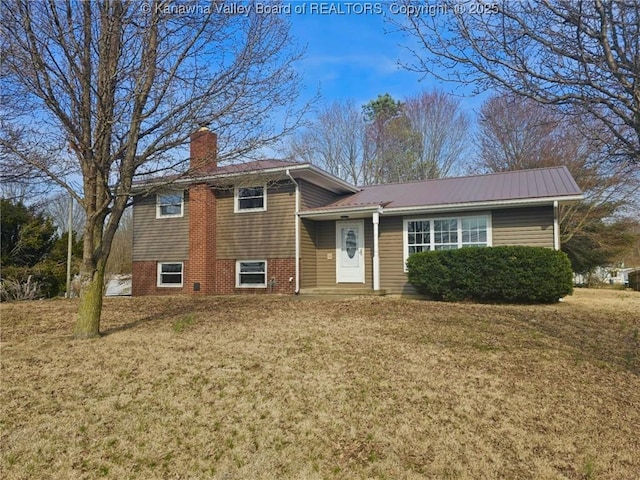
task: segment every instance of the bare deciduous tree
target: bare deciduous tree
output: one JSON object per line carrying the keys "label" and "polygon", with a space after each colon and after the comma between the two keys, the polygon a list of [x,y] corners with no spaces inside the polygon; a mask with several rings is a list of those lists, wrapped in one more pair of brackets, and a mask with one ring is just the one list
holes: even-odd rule
{"label": "bare deciduous tree", "polygon": [[[61,233],[68,231],[68,223],[70,203],[68,194],[58,194],[48,199],[46,204],[43,209],[47,215],[53,222]],[[72,217],[71,228],[74,233],[80,235],[83,231],[85,220],[85,212],[81,205],[74,201],[72,209]]]}
{"label": "bare deciduous tree", "polygon": [[308,129],[300,132],[289,145],[288,154],[295,158],[318,165],[340,178],[359,185],[438,178],[452,174],[461,162],[469,146],[469,118],[459,110],[459,102],[442,92],[434,91],[419,94],[400,102],[385,94],[359,108],[352,100],[334,102],[320,110]]}
{"label": "bare deciduous tree", "polygon": [[504,0],[492,2],[460,2],[456,0],[444,0],[440,5],[447,13],[435,16],[414,15],[401,19],[396,16],[390,17],[409,37],[415,61],[405,66],[409,69],[459,83],[476,85],[478,90],[497,87],[542,103],[560,106],[577,114],[586,115],[598,120],[608,135],[609,155],[623,163],[640,161],[640,3],[636,1],[616,0],[553,0],[538,2]]}
{"label": "bare deciduous tree", "polygon": [[123,213],[118,230],[114,236],[111,253],[108,260],[106,270],[108,274],[130,274],[132,270],[133,246],[133,213],[131,207]]}
{"label": "bare deciduous tree", "polygon": [[460,110],[460,102],[453,97],[441,91],[436,90],[429,92],[423,92],[415,96],[407,98],[404,104],[404,112],[414,129],[421,136],[421,145],[419,157],[415,169],[414,179],[429,179],[446,177],[454,173],[464,160],[471,144],[470,127],[471,122],[467,115]]}
{"label": "bare deciduous tree", "polygon": [[483,104],[479,117],[480,149],[480,169],[494,172],[564,165],[568,168],[585,194],[585,201],[562,208],[560,222],[562,248],[570,255],[575,269],[586,269],[598,266],[598,262],[608,262],[631,245],[632,229],[639,219],[625,218],[639,208],[640,179],[637,171],[629,168],[627,164],[609,162],[600,138],[592,134],[597,125],[586,123],[573,116],[568,116],[554,107],[542,105],[529,99],[511,95],[493,96]]}
{"label": "bare deciduous tree", "polygon": [[334,102],[318,110],[316,118],[306,129],[299,132],[294,136],[289,144],[287,154],[299,160],[320,166],[330,173],[354,184],[366,184],[368,177],[366,155],[364,147],[364,123],[361,110],[352,100]]}
{"label": "bare deciduous tree", "polygon": [[[29,157],[42,165],[47,164],[48,153],[39,148],[37,140],[26,146],[24,140],[27,127],[19,125],[14,125],[9,117],[4,113],[8,109],[4,108],[0,117],[0,191],[3,198],[27,204],[41,204],[43,198],[51,191],[51,182],[44,172],[21,159]],[[5,105],[7,99],[5,95],[0,95],[0,105]],[[16,148],[20,144],[20,149]]]}
{"label": "bare deciduous tree", "polygon": [[[293,66],[300,53],[293,50],[287,18],[279,15],[236,15],[225,12],[223,2],[178,4],[156,0],[148,2],[113,0],[94,2],[74,0],[55,1],[3,0],[2,44],[3,108],[10,112],[10,128],[22,130],[17,143],[3,144],[15,157],[45,173],[53,181],[73,194],[86,213],[82,274],[83,284],[74,334],[76,338],[98,336],[106,264],[120,219],[130,200],[131,186],[137,176],[170,169],[183,170],[186,158],[174,154],[200,125],[208,125],[219,133],[220,163],[253,153],[280,138],[294,127],[300,116],[289,108],[298,96],[298,79]],[[31,154],[36,144],[49,153],[45,156]],[[74,180],[81,184],[79,189],[74,188]]]}

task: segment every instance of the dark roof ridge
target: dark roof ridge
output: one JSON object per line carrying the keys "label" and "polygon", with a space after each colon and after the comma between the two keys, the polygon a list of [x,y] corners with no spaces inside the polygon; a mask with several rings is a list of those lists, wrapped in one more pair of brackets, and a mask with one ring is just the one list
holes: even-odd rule
{"label": "dark roof ridge", "polygon": [[445,177],[432,179],[416,180],[404,182],[395,182],[383,183],[372,185],[360,185],[356,187],[362,190],[375,187],[382,187],[394,185],[405,185],[421,183],[433,182],[458,179],[484,177],[508,174],[521,173],[533,171],[546,170],[562,169],[567,167],[563,165],[557,165],[559,166],[547,167],[541,167],[518,170],[510,170],[498,172],[493,172],[481,174],[472,174],[459,176]]}

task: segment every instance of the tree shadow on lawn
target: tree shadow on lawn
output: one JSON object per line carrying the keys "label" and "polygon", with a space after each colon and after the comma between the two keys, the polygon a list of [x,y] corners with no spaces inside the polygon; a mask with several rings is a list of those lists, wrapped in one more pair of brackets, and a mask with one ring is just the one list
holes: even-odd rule
{"label": "tree shadow on lawn", "polygon": [[[281,299],[245,299],[234,296],[205,296],[196,298],[183,296],[177,297],[151,297],[141,300],[136,303],[118,305],[114,302],[104,309],[109,313],[104,319],[104,323],[113,324],[101,332],[101,336],[107,336],[116,333],[172,319],[178,320],[197,315],[206,314],[209,319],[226,320],[237,317],[244,318],[243,312],[249,311],[254,312],[257,308],[266,309],[275,304],[282,304]],[[125,320],[136,314],[142,314],[141,318],[118,324],[120,319]],[[250,315],[251,319],[256,315]]]}
{"label": "tree shadow on lawn", "polygon": [[191,309],[183,304],[174,305],[170,306],[172,307],[165,306],[159,311],[135,320],[118,325],[112,326],[100,332],[100,337],[105,337],[117,333],[134,329],[143,326],[148,326],[154,323],[168,320],[183,315],[192,313],[196,309]]}

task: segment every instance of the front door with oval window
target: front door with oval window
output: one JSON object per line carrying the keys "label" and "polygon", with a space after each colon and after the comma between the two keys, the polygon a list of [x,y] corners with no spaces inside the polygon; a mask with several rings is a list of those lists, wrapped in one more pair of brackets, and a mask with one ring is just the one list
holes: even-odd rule
{"label": "front door with oval window", "polygon": [[341,221],[336,223],[336,275],[337,283],[364,283],[364,244],[363,240],[364,230],[364,221],[355,221],[347,222]]}

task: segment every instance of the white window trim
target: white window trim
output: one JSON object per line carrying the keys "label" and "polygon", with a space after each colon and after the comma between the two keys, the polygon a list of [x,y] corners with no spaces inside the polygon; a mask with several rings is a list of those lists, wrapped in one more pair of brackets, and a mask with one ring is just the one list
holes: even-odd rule
{"label": "white window trim", "polygon": [[[173,262],[166,261],[168,262],[157,262],[157,287],[166,288],[182,288],[184,283],[184,263],[175,261]],[[180,284],[165,284],[161,282],[162,276],[162,270],[161,272],[162,265],[166,264],[181,264],[181,280]]]}
{"label": "white window trim", "polygon": [[[268,284],[268,264],[267,260],[263,259],[245,259],[241,260],[236,260],[236,288],[267,288]],[[265,266],[264,271],[265,280],[264,284],[240,284],[240,263],[250,263],[252,262],[262,262]]]}
{"label": "white window trim", "polygon": [[[265,183],[264,185],[244,186],[234,186],[234,213],[246,213],[266,211],[267,209],[267,186]],[[239,209],[239,190],[245,188],[258,188],[263,187],[263,208]]]}
{"label": "white window trim", "polygon": [[491,212],[477,212],[479,213],[454,216],[420,217],[403,217],[403,267],[405,274],[407,271],[407,261],[409,256],[408,249],[408,223],[412,221],[426,221],[430,222],[430,247],[433,247],[435,243],[435,237],[434,220],[450,220],[455,219],[457,222],[457,226],[458,248],[462,248],[462,219],[477,217],[485,217],[487,224],[487,247],[492,247],[492,217]]}
{"label": "white window trim", "polygon": [[[170,192],[165,192],[156,194],[156,219],[167,218],[176,218],[184,216],[184,190],[180,191]],[[168,195],[170,194],[181,194],[180,214],[175,214],[163,215],[161,212],[161,208],[160,197],[163,195]]]}

